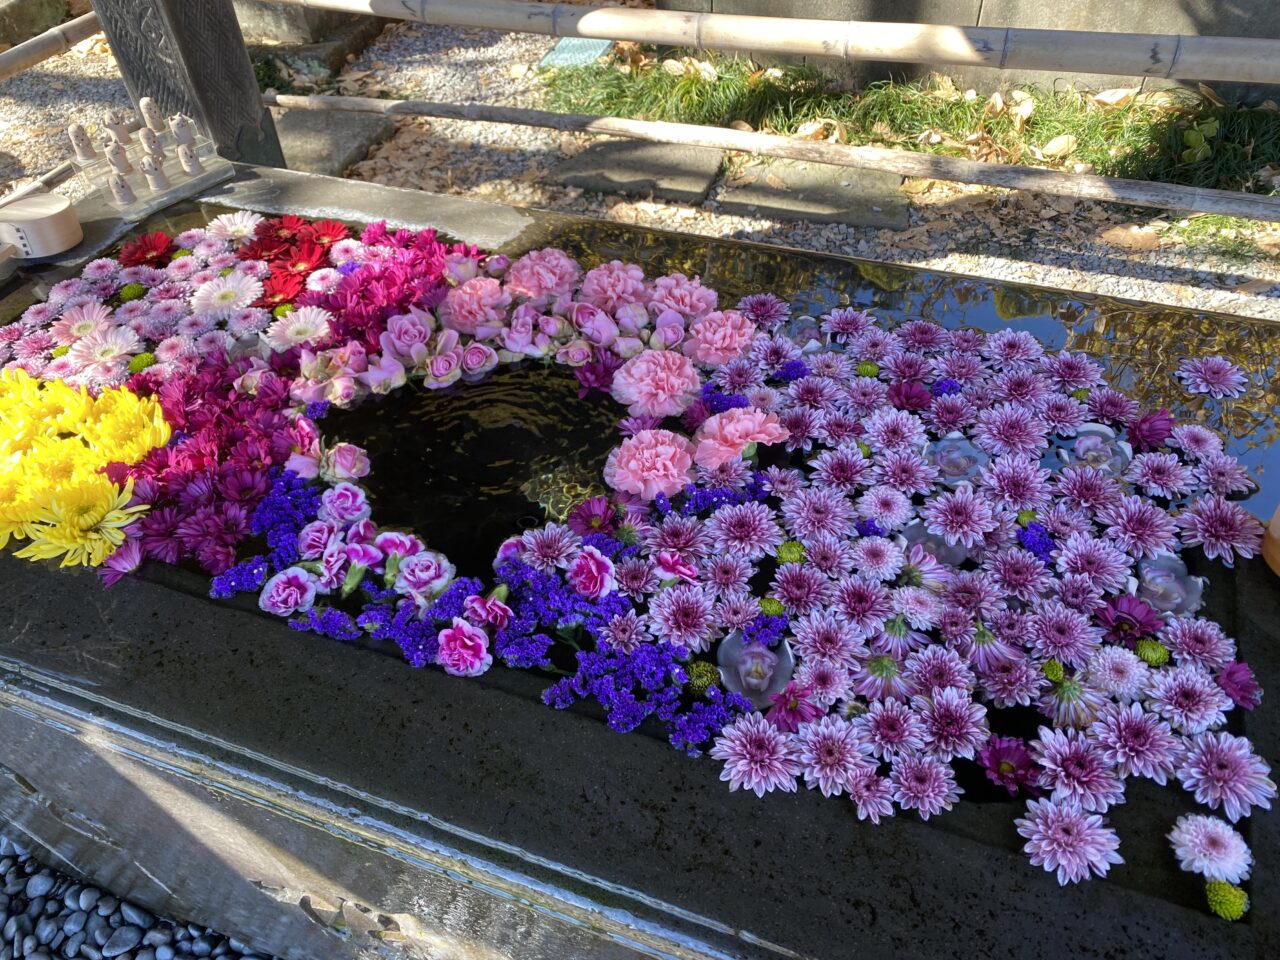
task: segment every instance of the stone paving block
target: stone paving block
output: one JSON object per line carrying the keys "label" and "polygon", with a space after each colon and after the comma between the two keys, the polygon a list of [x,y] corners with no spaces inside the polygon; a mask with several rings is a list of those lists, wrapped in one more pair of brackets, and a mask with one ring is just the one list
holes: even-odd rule
{"label": "stone paving block", "polygon": [[656,197],[680,202],[699,203],[705,198],[720,169],[724,151],[718,149],[632,141],[606,141],[596,143],[560,164],[550,175],[556,182],[598,192],[611,192]]}
{"label": "stone paving block", "polygon": [[394,122],[383,115],[301,110],[274,112],[277,133],[289,169],[340,177],[349,166],[365,158],[370,147],[387,139],[394,133]]}
{"label": "stone paving block", "polygon": [[0,43],[15,45],[27,40],[58,24],[68,13],[67,0],[0,0]]}
{"label": "stone paving block", "polygon": [[909,199],[898,190],[903,178],[894,174],[788,160],[778,160],[749,169],[752,181],[725,189],[720,201],[720,211],[747,216],[762,216],[785,220],[805,220],[904,230],[909,221]]}

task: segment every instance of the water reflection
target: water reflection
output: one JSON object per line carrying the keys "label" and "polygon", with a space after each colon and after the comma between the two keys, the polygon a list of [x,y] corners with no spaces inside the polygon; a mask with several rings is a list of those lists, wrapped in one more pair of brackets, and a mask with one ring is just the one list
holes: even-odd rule
{"label": "water reflection", "polygon": [[[1280,323],[1042,289],[909,268],[654,231],[636,227],[584,221],[546,238],[590,266],[614,258],[640,262],[650,274],[677,271],[699,275],[730,304],[744,294],[767,289],[791,301],[796,312],[817,314],[844,303],[868,309],[890,324],[920,317],[951,327],[969,326],[991,332],[1008,326],[1028,330],[1049,347],[1084,352],[1107,364],[1108,381],[1149,407],[1167,406],[1181,421],[1197,421],[1221,433],[1261,488],[1247,503],[1258,516],[1268,519],[1280,501],[1280,483],[1268,475],[1280,472]],[[1220,401],[1184,393],[1173,375],[1183,357],[1222,354],[1240,366],[1250,379],[1250,389],[1239,399]]]}

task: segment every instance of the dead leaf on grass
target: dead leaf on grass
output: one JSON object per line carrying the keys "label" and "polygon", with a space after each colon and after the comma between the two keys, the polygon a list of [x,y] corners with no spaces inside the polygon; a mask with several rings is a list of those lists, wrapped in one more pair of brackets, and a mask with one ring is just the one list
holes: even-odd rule
{"label": "dead leaf on grass", "polygon": [[1122,88],[1111,88],[1092,94],[1090,101],[1095,105],[1104,109],[1118,109],[1132,102],[1139,92],[1140,88],[1135,87],[1131,88],[1126,87]]}
{"label": "dead leaf on grass", "polygon": [[1064,134],[1053,138],[1040,149],[1044,157],[1052,159],[1062,159],[1068,156],[1078,148],[1078,140],[1074,135]]}
{"label": "dead leaf on grass", "polygon": [[1132,224],[1124,224],[1111,227],[1099,233],[1099,239],[1105,242],[1124,249],[1134,251],[1148,251],[1157,249],[1159,245],[1159,239],[1155,231],[1149,227]]}

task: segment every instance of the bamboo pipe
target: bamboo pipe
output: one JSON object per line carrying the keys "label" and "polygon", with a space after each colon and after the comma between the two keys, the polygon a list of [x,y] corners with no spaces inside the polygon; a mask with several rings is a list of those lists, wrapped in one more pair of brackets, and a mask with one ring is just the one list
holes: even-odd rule
{"label": "bamboo pipe", "polygon": [[879,61],[916,62],[1011,69],[1259,83],[1280,83],[1280,40],[1143,34],[764,17],[530,2],[523,0],[280,0],[293,5],[441,24],[568,37],[637,41],[671,46]]}
{"label": "bamboo pipe", "polygon": [[68,22],[54,27],[20,44],[0,53],[0,80],[4,80],[49,58],[65,52],[78,43],[94,35],[101,30],[96,12],[91,11]]}
{"label": "bamboo pipe", "polygon": [[389,100],[359,97],[264,94],[264,106],[292,109],[375,113],[504,123],[684,145],[703,146],[849,167],[887,171],[900,175],[989,185],[1089,200],[1280,221],[1280,198],[1218,190],[1062,172],[1038,168],[986,163],[885,148],[837,144],[699,125],[568,114],[472,103],[456,104],[416,100]]}

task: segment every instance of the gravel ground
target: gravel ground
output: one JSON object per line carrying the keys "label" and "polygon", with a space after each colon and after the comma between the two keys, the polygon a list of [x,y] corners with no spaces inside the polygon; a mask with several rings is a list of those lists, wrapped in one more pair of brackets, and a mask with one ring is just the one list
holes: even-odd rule
{"label": "gravel ground", "polygon": [[133,960],[173,960],[178,957],[212,957],[230,960],[266,960],[242,943],[205,928],[165,918],[157,918],[132,903],[48,869],[30,857],[25,849],[0,835],[0,877],[4,878],[0,901],[0,960],[24,957],[28,960],[52,960],[66,958]]}

